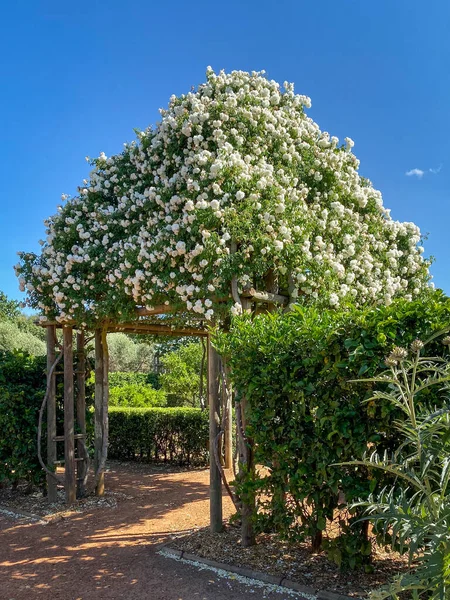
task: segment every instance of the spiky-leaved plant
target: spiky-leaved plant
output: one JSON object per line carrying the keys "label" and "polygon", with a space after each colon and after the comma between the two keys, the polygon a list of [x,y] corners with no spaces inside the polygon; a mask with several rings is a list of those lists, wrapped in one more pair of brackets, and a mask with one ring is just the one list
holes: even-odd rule
{"label": "spiky-leaved plant", "polygon": [[[404,419],[397,423],[400,444],[392,457],[386,454],[381,458],[376,452],[366,459],[352,463],[382,470],[392,475],[394,479],[393,485],[363,504],[367,508],[366,519],[370,519],[401,552],[408,552],[410,563],[409,571],[396,577],[390,585],[370,593],[371,600],[410,598],[414,600],[425,598],[433,600],[442,600],[450,598],[450,407],[449,395],[450,365],[448,358],[424,356],[427,344],[448,332],[438,332],[425,342],[415,340],[409,349],[396,347],[385,360],[388,370],[378,377],[367,380],[379,384],[388,384],[384,391],[376,391],[371,400],[383,399],[391,402],[404,413]],[[450,335],[441,340],[446,346],[450,345]]]}

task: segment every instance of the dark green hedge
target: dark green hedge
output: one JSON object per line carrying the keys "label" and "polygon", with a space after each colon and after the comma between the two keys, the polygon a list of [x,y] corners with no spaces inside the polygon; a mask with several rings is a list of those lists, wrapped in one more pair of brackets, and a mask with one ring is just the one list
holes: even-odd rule
{"label": "dark green hedge", "polygon": [[205,465],[208,459],[208,452],[207,448],[209,427],[208,422],[208,412],[193,408],[110,408],[109,415],[109,456],[116,459],[131,460],[138,458],[150,461],[170,461],[178,464],[193,465]]}
{"label": "dark green hedge", "polygon": [[[319,544],[322,533],[335,516],[343,492],[348,502],[366,498],[370,492],[388,483],[381,472],[368,473],[365,468],[332,466],[337,463],[361,458],[365,451],[393,449],[399,442],[392,422],[402,416],[395,412],[389,402],[363,403],[371,394],[373,383],[355,383],[350,380],[373,376],[385,368],[384,359],[394,345],[408,347],[417,336],[424,339],[432,332],[450,326],[450,300],[440,292],[434,292],[415,302],[398,301],[390,306],[362,311],[319,311],[298,307],[293,313],[259,316],[252,320],[244,317],[234,321],[231,334],[218,336],[216,346],[228,356],[234,386],[249,402],[249,434],[255,441],[255,462],[269,468],[260,476],[249,473],[241,492],[255,494],[259,510],[255,518],[257,528],[274,530],[289,538],[298,539],[310,538]],[[341,521],[341,536],[327,542],[331,556],[342,566],[354,567],[370,554],[370,546],[361,525],[350,528]],[[443,355],[444,348],[438,341],[432,351],[437,355]],[[422,401],[433,403],[433,398],[424,397]]]}
{"label": "dark green hedge", "polygon": [[10,352],[0,351],[0,483],[5,482],[15,483],[21,480],[34,484],[42,483],[44,479],[44,474],[38,462],[36,449],[38,412],[45,393],[46,377],[45,373],[46,363],[45,357],[34,357],[22,352]]}

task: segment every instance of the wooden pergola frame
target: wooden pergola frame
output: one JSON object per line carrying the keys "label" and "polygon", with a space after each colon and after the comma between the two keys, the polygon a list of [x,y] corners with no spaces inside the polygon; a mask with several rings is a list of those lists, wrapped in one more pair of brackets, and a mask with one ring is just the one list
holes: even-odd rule
{"label": "wooden pergola frame", "polygon": [[[210,483],[210,525],[212,532],[222,531],[222,480],[223,470],[217,459],[217,452],[213,451],[220,436],[224,433],[225,459],[225,468],[232,467],[232,409],[231,394],[227,394],[230,400],[223,403],[226,411],[226,432],[221,431],[220,407],[223,388],[220,384],[221,374],[221,359],[212,345],[209,332],[202,325],[181,327],[170,324],[160,316],[177,313],[168,305],[164,304],[153,308],[137,307],[135,320],[122,323],[106,322],[92,330],[81,329],[75,321],[48,321],[40,324],[47,329],[47,391],[46,395],[47,423],[47,448],[46,465],[40,458],[47,475],[48,502],[56,502],[58,482],[64,485],[66,503],[71,504],[84,494],[89,464],[89,459],[85,443],[86,437],[86,341],[88,332],[95,341],[95,450],[94,457],[95,493],[100,496],[104,494],[105,484],[104,476],[108,441],[108,402],[109,394],[107,333],[117,332],[180,337],[191,336],[207,339],[207,382],[209,413]],[[289,299],[276,293],[264,292],[248,289],[241,294],[240,299],[244,311],[250,311],[253,305],[260,312],[271,310],[274,305],[288,306]],[[64,434],[57,437],[56,422],[56,375],[64,375]],[[64,479],[56,474],[58,442],[64,442]],[[57,329],[62,330],[62,347],[57,358]],[[56,371],[56,365],[63,358],[64,371]],[[76,353],[73,352],[75,331],[76,335]],[[148,318],[155,317],[159,322],[152,321]],[[240,450],[240,454],[246,454],[245,448]],[[75,435],[75,424],[80,432]]]}

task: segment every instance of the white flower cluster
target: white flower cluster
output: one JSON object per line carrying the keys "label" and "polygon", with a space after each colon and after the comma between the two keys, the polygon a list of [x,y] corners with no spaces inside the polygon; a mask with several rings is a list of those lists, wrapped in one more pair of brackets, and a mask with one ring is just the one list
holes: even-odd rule
{"label": "white flower cluster", "polygon": [[262,289],[268,272],[275,274],[282,290],[290,290],[291,299],[334,306],[350,301],[359,305],[370,302],[389,304],[396,295],[411,298],[428,285],[428,262],[423,260],[419,229],[412,223],[396,223],[382,205],[381,193],[358,174],[359,162],[352,153],[353,141],[347,137],[343,146],[304,114],[310,103],[307,97],[294,94],[293,84],[284,83],[284,89],[261,73],[233,72],[216,74],[208,67],[206,83],[193,92],[179,97],[173,96],[156,127],[139,133],[137,143],[126,144],[123,153],[109,158],[102,154],[92,162],[94,168],[74,199],[64,196],[65,204],[46,222],[47,236],[40,255],[21,253],[21,261],[16,268],[23,289],[28,289],[29,303],[46,315],[81,320],[124,315],[138,304],[147,307],[167,303],[213,320],[228,299],[227,310],[237,315],[242,307],[231,299],[231,281],[235,277],[240,288],[250,285]]}

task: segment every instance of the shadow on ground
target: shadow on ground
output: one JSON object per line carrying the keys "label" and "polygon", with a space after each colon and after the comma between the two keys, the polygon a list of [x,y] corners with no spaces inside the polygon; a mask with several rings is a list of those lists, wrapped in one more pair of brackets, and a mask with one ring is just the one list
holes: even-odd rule
{"label": "shadow on ground", "polygon": [[[46,598],[53,600],[129,599],[174,600],[236,598],[246,598],[248,593],[241,584],[218,579],[214,573],[198,570],[162,557],[156,554],[158,544],[168,541],[172,536],[207,525],[209,516],[209,475],[207,470],[163,472],[143,467],[135,469],[122,463],[115,463],[106,477],[108,489],[117,495],[117,507],[98,507],[82,513],[71,513],[66,517],[47,524],[31,523],[0,517],[0,598],[7,600]],[[227,517],[233,511],[228,498],[224,498],[224,513]],[[256,599],[267,597],[267,593],[256,589],[251,596]]]}

